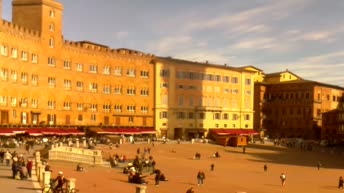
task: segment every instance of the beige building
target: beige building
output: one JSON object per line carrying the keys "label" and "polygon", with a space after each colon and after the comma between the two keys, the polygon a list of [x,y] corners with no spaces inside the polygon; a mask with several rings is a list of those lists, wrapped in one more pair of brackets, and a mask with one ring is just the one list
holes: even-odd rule
{"label": "beige building", "polygon": [[200,63],[168,58],[157,58],[154,60],[156,76],[155,87],[156,91],[155,100],[155,111],[156,129],[160,136],[165,136],[171,139],[186,138],[186,139],[206,136],[209,130],[214,129],[218,129],[233,130],[238,129],[253,130],[253,88],[254,72],[240,68],[236,68],[223,65],[216,65],[207,63]]}
{"label": "beige building", "polygon": [[62,23],[63,5],[55,0],[12,0],[12,23],[1,19],[0,28],[0,110],[0,121],[1,127],[20,127],[44,125],[49,126],[92,126],[142,128],[154,128],[154,69],[152,63],[153,55],[127,49],[112,49],[107,46],[85,41],[69,41],[64,39],[62,32],[63,27]]}

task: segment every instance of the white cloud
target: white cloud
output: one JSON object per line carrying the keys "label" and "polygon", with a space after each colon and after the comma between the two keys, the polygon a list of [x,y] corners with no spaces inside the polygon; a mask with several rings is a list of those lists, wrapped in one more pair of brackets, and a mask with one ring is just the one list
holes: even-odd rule
{"label": "white cloud", "polygon": [[115,33],[114,36],[115,38],[120,39],[127,38],[129,36],[129,32],[127,31],[119,31]]}
{"label": "white cloud", "polygon": [[258,39],[246,40],[236,43],[233,47],[233,48],[238,49],[263,49],[270,48],[274,47],[274,40],[271,38],[260,38]]}
{"label": "white cloud", "polygon": [[164,55],[170,53],[170,55],[172,51],[177,51],[186,47],[188,47],[192,45],[192,37],[188,36],[172,36],[170,37],[165,37],[161,38],[159,42],[149,43],[151,44],[147,46],[151,49],[154,50],[155,53]]}

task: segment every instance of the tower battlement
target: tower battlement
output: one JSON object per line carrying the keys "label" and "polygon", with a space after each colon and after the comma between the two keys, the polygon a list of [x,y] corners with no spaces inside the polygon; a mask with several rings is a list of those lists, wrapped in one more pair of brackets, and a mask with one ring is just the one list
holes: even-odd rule
{"label": "tower battlement", "polygon": [[154,55],[153,54],[149,54],[134,50],[124,48],[114,49],[107,46],[91,42],[87,41],[80,41],[74,42],[76,41],[65,40],[64,43],[66,46],[70,46],[75,48],[87,50],[92,51],[96,51],[104,53],[117,54],[130,55],[134,56],[149,57],[154,57]]}
{"label": "tower battlement", "polygon": [[27,28],[21,26],[10,22],[5,20],[2,20],[0,24],[2,28],[7,28],[9,30],[13,30],[15,32],[19,32],[29,36],[39,38],[41,37],[41,33],[38,31]]}

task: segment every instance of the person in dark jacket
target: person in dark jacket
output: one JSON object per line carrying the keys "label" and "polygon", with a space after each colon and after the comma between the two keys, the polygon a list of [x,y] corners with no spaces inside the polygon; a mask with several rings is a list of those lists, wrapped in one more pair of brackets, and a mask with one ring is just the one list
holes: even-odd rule
{"label": "person in dark jacket", "polygon": [[204,172],[200,170],[197,175],[198,185],[203,185],[205,177],[205,173]]}

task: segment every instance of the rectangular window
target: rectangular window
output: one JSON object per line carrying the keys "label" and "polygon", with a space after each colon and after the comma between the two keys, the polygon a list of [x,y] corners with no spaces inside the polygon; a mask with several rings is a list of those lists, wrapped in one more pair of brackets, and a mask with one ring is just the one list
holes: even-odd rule
{"label": "rectangular window", "polygon": [[160,119],[167,119],[168,117],[168,112],[166,111],[162,111],[164,112],[160,112]]}
{"label": "rectangular window", "polygon": [[233,114],[232,116],[232,120],[238,120],[239,118],[240,117],[236,114]]}
{"label": "rectangular window", "polygon": [[149,78],[149,72],[147,71],[141,71],[140,74],[141,78]]}
{"label": "rectangular window", "polygon": [[248,120],[246,121],[250,120],[250,115],[248,114],[245,115],[245,120]]}
{"label": "rectangular window", "polygon": [[64,60],[64,69],[70,70],[71,68],[71,61],[67,60]]}
{"label": "rectangular window", "polygon": [[161,83],[161,88],[168,88],[168,83]]}
{"label": "rectangular window", "polygon": [[201,112],[199,114],[199,119],[206,119],[206,117],[205,113]]}
{"label": "rectangular window", "polygon": [[163,77],[169,77],[169,70],[167,69],[161,69],[160,72],[160,76]]}
{"label": "rectangular window", "polygon": [[128,88],[127,91],[127,95],[135,95],[136,93],[135,88],[131,87],[132,88]]}
{"label": "rectangular window", "polygon": [[128,122],[131,123],[135,122],[134,121],[134,117],[133,116],[129,116],[128,118]]}
{"label": "rectangular window", "polygon": [[128,69],[127,72],[127,76],[134,77],[135,77],[135,69]]}
{"label": "rectangular window", "polygon": [[83,72],[83,64],[79,63],[77,63],[76,66],[76,71],[81,72]]}
{"label": "rectangular window", "polygon": [[13,70],[11,70],[11,78],[12,82],[17,82],[17,72]]}
{"label": "rectangular window", "polygon": [[214,113],[214,120],[220,120],[221,118],[221,114],[219,113]]}
{"label": "rectangular window", "polygon": [[21,78],[22,84],[27,84],[28,82],[28,74],[23,72],[22,74],[21,72]]}
{"label": "rectangular window", "polygon": [[103,93],[106,94],[111,94],[111,86],[109,85],[104,85],[103,88]]}
{"label": "rectangular window", "polygon": [[95,92],[93,93],[97,92],[98,85],[96,84],[98,83],[90,83],[89,90],[90,88],[90,92]]}
{"label": "rectangular window", "polygon": [[22,51],[21,54],[21,59],[24,61],[28,61],[28,52],[26,51]]}
{"label": "rectangular window", "polygon": [[117,94],[118,95],[122,93],[122,89],[121,86],[115,86],[114,90],[114,94]]}
{"label": "rectangular window", "polygon": [[118,76],[122,76],[122,68],[120,67],[115,67],[114,71],[114,75]]}
{"label": "rectangular window", "polygon": [[97,112],[98,110],[98,105],[96,104],[92,104],[90,105],[91,109],[91,112]]}
{"label": "rectangular window", "polygon": [[96,115],[95,114],[91,114],[91,121],[95,122],[96,120]]}
{"label": "rectangular window", "polygon": [[90,73],[97,73],[98,71],[98,66],[96,65],[90,65],[89,70]]}
{"label": "rectangular window", "polygon": [[103,107],[103,112],[111,112],[111,105],[109,104],[104,104]]}
{"label": "rectangular window", "polygon": [[185,119],[185,112],[176,112],[176,119]]}
{"label": "rectangular window", "polygon": [[141,113],[146,114],[148,113],[148,107],[146,106],[141,106]]}
{"label": "rectangular window", "polygon": [[64,86],[65,90],[71,90],[71,84],[72,86],[71,80],[64,79]]}
{"label": "rectangular window", "polygon": [[32,54],[32,63],[37,64],[38,62],[38,55],[36,54]]}
{"label": "rectangular window", "polygon": [[64,102],[63,105],[63,109],[66,110],[70,111],[71,109],[71,102]]}
{"label": "rectangular window", "polygon": [[87,109],[86,110],[83,103],[77,103],[77,110],[80,111],[86,111]]}
{"label": "rectangular window", "polygon": [[4,45],[1,45],[1,55],[6,56],[8,56],[8,47]]}
{"label": "rectangular window", "polygon": [[132,105],[128,105],[130,106],[127,106],[127,112],[131,113],[135,113],[135,111],[136,107]]}
{"label": "rectangular window", "polygon": [[84,83],[82,81],[78,81],[77,80],[76,85],[78,91],[83,91],[84,89]]}
{"label": "rectangular window", "polygon": [[239,93],[238,89],[232,89],[232,94],[238,94]]}
{"label": "rectangular window", "polygon": [[83,117],[82,114],[79,114],[78,117],[78,121],[83,121]]}
{"label": "rectangular window", "polygon": [[0,96],[0,105],[3,106],[7,106],[7,97],[5,96]]}
{"label": "rectangular window", "polygon": [[31,82],[33,86],[38,86],[38,75],[33,74],[32,77],[32,78]]}
{"label": "rectangular window", "polygon": [[229,114],[225,113],[223,115],[223,120],[228,120],[229,118],[228,119],[228,115]]}
{"label": "rectangular window", "polygon": [[103,74],[106,75],[110,75],[111,73],[111,67],[109,66],[105,66],[103,69]]}
{"label": "rectangular window", "polygon": [[247,78],[246,80],[245,78],[245,85],[251,85],[251,79]]}
{"label": "rectangular window", "polygon": [[115,105],[114,108],[115,112],[119,112],[118,113],[122,112],[122,106],[120,105]]}
{"label": "rectangular window", "polygon": [[56,102],[51,100],[49,100],[48,103],[48,109],[55,109],[56,107]]}
{"label": "rectangular window", "polygon": [[193,112],[189,112],[188,115],[188,119],[194,119],[194,113]]}
{"label": "rectangular window", "polygon": [[17,58],[18,57],[18,53],[16,48],[12,48],[11,51],[11,57],[13,58]]}
{"label": "rectangular window", "polygon": [[16,97],[11,97],[11,107],[16,107],[17,105],[17,101]]}
{"label": "rectangular window", "polygon": [[56,79],[53,77],[48,77],[48,86],[52,88],[55,88],[56,86]]}
{"label": "rectangular window", "polygon": [[236,84],[238,84],[238,77],[232,77],[231,79],[231,83]]}
{"label": "rectangular window", "polygon": [[31,99],[31,107],[34,108],[38,108],[38,99]]}
{"label": "rectangular window", "polygon": [[179,95],[178,98],[178,105],[180,106],[184,105],[184,96]]}
{"label": "rectangular window", "polygon": [[48,66],[55,67],[56,65],[56,59],[53,57],[48,57]]}
{"label": "rectangular window", "polygon": [[148,89],[143,89],[140,91],[141,95],[142,96],[149,96],[149,92]]}
{"label": "rectangular window", "polygon": [[0,71],[1,75],[0,73],[1,79],[1,80],[6,81],[8,80],[8,70],[9,69],[1,68],[1,73]]}

